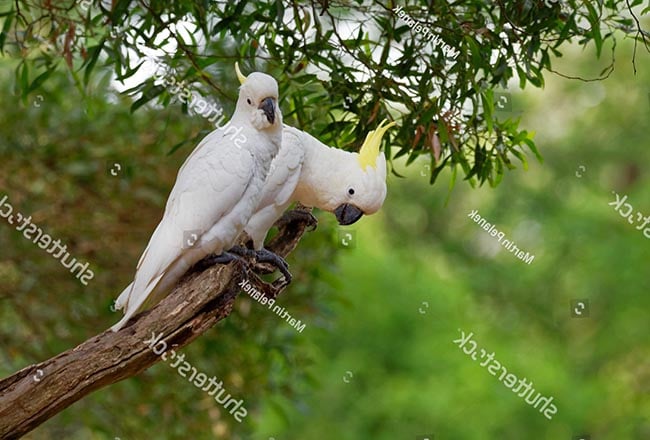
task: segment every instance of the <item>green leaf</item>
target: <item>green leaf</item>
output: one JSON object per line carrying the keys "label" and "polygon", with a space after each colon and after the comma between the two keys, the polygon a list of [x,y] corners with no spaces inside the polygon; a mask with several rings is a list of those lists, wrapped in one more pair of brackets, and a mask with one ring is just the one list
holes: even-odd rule
{"label": "green leaf", "polygon": [[87,61],[87,65],[84,72],[84,85],[88,84],[91,73],[98,59],[103,47],[105,43],[105,39],[102,39],[98,46],[94,46],[89,49],[90,55],[89,59]]}
{"label": "green leaf", "polygon": [[489,89],[481,94],[481,98],[483,106],[485,122],[488,133],[493,133],[494,96],[493,89]]}
{"label": "green leaf", "polygon": [[13,13],[13,9],[6,15],[8,15],[6,19],[3,24],[2,31],[0,31],[0,54],[4,54],[4,44],[6,40],[6,37],[11,27],[12,21],[14,17]]}
{"label": "green leaf", "polygon": [[22,95],[23,104],[27,104],[27,100],[29,84],[29,76],[28,65],[24,60],[19,68],[20,69],[20,87]]}
{"label": "green leaf", "polygon": [[132,0],[118,0],[116,5],[115,1],[111,2],[114,6],[110,16],[111,22],[115,25],[119,23],[123,23],[122,16],[128,9],[130,4]]}
{"label": "green leaf", "polygon": [[[432,186],[434,184],[442,170],[446,168],[446,166],[447,162],[451,159],[451,155],[449,155],[444,158],[439,166],[434,169],[433,169],[429,182]],[[433,165],[433,161],[432,159],[432,163]]]}
{"label": "green leaf", "polygon": [[540,163],[543,163],[544,161],[543,157],[542,157],[537,148],[534,141],[532,139],[532,134],[531,136],[526,138],[522,140],[529,148],[534,154],[537,159]]}
{"label": "green leaf", "polygon": [[39,87],[44,82],[45,82],[56,69],[56,65],[53,65],[52,67],[41,74],[33,81],[27,90],[27,93],[30,93]]}
{"label": "green leaf", "polygon": [[526,158],[524,154],[520,152],[515,149],[510,149],[509,151],[521,161],[523,166],[524,170],[528,170],[528,163]]}

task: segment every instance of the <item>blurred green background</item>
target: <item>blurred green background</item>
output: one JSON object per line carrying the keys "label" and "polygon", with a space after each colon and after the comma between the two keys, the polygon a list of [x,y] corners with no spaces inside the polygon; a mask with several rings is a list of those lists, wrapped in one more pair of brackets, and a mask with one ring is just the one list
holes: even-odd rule
{"label": "blurred green background", "polygon": [[[190,362],[209,376],[216,375],[233,396],[244,399],[249,415],[241,425],[204,393],[164,364],[84,398],[24,438],[34,439],[325,439],[411,439],[432,434],[437,439],[570,439],[586,433],[593,439],[650,439],[650,307],[648,269],[650,242],[607,204],[624,194],[635,210],[650,215],[650,190],[647,167],[650,162],[650,61],[647,53],[637,53],[637,75],[632,72],[632,42],[622,41],[617,50],[616,70],[607,81],[587,83],[549,75],[545,90],[503,90],[512,94],[512,108],[503,118],[521,115],[524,127],[537,132],[535,139],[545,160],[542,165],[530,157],[529,170],[508,172],[499,187],[474,189],[458,183],[449,194],[446,175],[430,188],[424,159],[408,167],[396,160],[395,168],[407,178],[389,177],[389,194],[381,212],[340,230],[330,214],[318,213],[320,224],[288,259],[296,278],[277,302],[308,325],[301,335],[268,310],[241,294],[232,315],[183,351]],[[205,120],[183,114],[179,105],[129,112],[131,99],[112,91],[109,72],[95,81],[83,100],[65,74],[56,74],[25,103],[15,94],[14,61],[0,58],[0,196],[7,194],[11,203],[52,236],[67,244],[73,256],[90,263],[96,276],[85,288],[58,262],[3,221],[0,225],[0,374],[3,378],[27,365],[47,359],[100,332],[119,319],[109,308],[113,299],[132,278],[135,264],[159,218],[179,167],[194,145],[185,145],[169,156],[170,147],[208,128]],[[542,394],[553,397],[558,410],[550,422],[454,345],[460,330],[474,333],[474,339],[515,375],[528,378]],[[474,209],[535,258],[529,266],[506,251],[466,215]],[[603,69],[592,53],[575,50],[555,65],[562,72],[592,77]],[[571,317],[571,300],[589,300],[589,317]],[[353,246],[343,247],[339,238],[354,230]],[[117,177],[108,171],[120,163]]]}

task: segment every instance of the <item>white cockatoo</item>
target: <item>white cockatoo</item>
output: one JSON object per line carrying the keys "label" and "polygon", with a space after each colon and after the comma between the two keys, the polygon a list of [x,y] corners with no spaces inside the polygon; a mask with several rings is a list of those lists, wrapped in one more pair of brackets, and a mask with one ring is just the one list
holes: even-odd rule
{"label": "white cockatoo", "polygon": [[[270,165],[281,147],[283,123],[278,103],[278,85],[273,77],[257,71],[244,78],[237,65],[237,72],[241,85],[235,111],[228,125],[228,131],[221,128],[213,131],[204,138],[187,159],[179,171],[175,184],[168,199],[163,217],[153,234],[138,263],[134,280],[119,296],[115,304],[115,309],[124,309],[124,316],[111,330],[117,331],[137,312],[142,308],[146,300],[155,301],[168,292],[183,274],[198,261],[211,254],[219,255],[233,246],[259,204]],[[237,144],[228,133],[233,127],[246,138],[245,142]]]}
{"label": "white cockatoo", "polygon": [[266,181],[263,194],[258,207],[246,226],[245,230],[253,241],[253,245],[256,250],[262,250],[265,238],[269,230],[275,222],[293,202],[299,202],[308,207],[314,207],[334,213],[340,225],[348,225],[355,222],[365,214],[373,214],[381,208],[387,192],[386,183],[386,163],[384,154],[380,152],[381,140],[386,131],[394,122],[385,125],[383,121],[379,127],[368,134],[359,152],[348,152],[327,146],[309,134],[290,126],[284,125],[282,147],[270,166],[271,170]]}

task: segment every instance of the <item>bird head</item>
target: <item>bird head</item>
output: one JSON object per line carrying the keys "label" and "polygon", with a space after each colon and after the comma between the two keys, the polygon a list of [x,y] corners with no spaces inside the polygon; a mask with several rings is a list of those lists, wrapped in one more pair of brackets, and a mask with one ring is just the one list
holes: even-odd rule
{"label": "bird head", "polygon": [[241,72],[237,62],[235,65],[237,75],[241,84],[237,108],[249,110],[251,114],[251,122],[254,127],[259,130],[263,130],[271,128],[281,129],[282,125],[282,116],[278,104],[278,85],[276,80],[269,75],[259,72],[253,72],[246,77]]}
{"label": "bird head", "polygon": [[384,125],[385,119],[377,129],[369,132],[358,154],[353,152],[345,162],[345,165],[339,168],[336,181],[331,183],[334,194],[330,192],[327,202],[321,208],[334,213],[340,225],[350,225],[359,220],[364,214],[369,215],[375,213],[381,208],[387,192],[386,183],[386,161],[383,153],[379,151],[382,138],[385,133],[395,122]]}

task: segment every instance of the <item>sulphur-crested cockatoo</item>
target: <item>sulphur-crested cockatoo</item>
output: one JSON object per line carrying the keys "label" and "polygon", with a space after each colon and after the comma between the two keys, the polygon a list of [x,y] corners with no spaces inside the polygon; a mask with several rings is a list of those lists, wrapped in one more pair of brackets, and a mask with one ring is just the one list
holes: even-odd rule
{"label": "sulphur-crested cockatoo", "polygon": [[364,214],[372,214],[379,210],[386,196],[386,163],[384,154],[379,151],[382,138],[387,129],[392,126],[394,122],[384,125],[384,121],[379,127],[368,134],[359,153],[345,151],[327,146],[312,136],[298,129],[284,125],[282,146],[272,165],[264,187],[264,192],[256,211],[247,224],[245,230],[252,239],[256,250],[263,249],[264,240],[270,228],[292,202],[299,202],[306,206],[333,212],[341,225],[348,225],[354,223]]}
{"label": "sulphur-crested cockatoo", "polygon": [[138,263],[134,281],[118,297],[114,308],[124,309],[124,317],[111,329],[116,332],[146,303],[155,301],[168,292],[178,280],[189,268],[209,254],[221,254],[232,247],[259,203],[270,166],[281,145],[282,137],[282,117],[278,104],[278,84],[271,76],[256,71],[245,78],[237,68],[237,73],[241,83],[236,109],[229,124],[246,137],[246,142],[236,144],[226,130],[217,129],[205,137],[187,159],[181,168],[167,202],[164,214]]}

